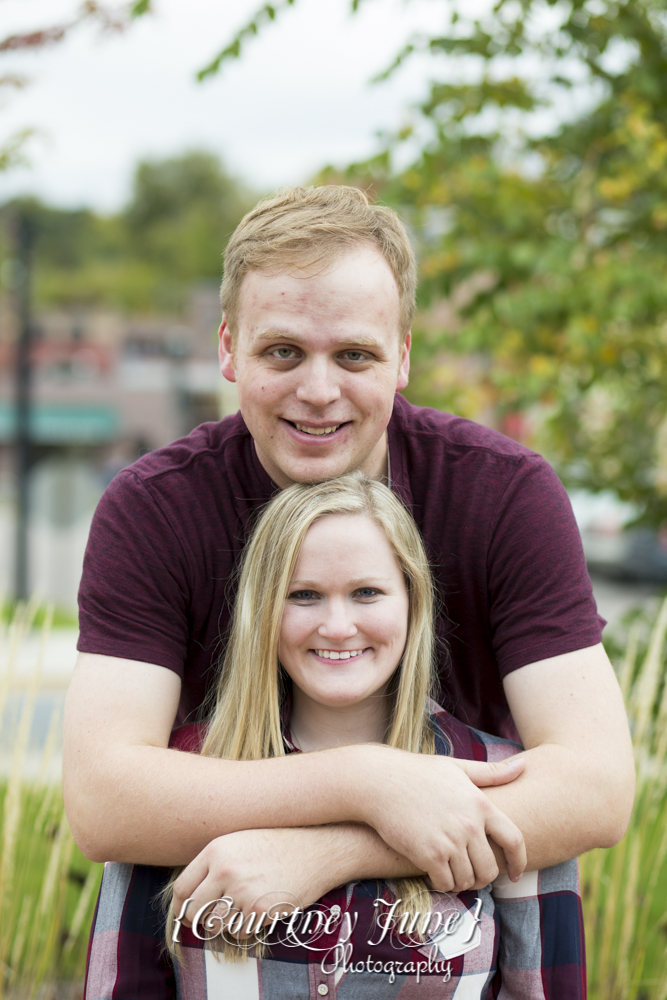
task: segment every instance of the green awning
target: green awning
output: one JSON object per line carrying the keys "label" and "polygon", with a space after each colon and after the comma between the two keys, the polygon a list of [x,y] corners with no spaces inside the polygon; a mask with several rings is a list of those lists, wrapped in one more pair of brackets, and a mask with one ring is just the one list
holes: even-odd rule
{"label": "green awning", "polygon": [[[94,444],[112,440],[117,436],[119,429],[119,419],[116,411],[113,407],[93,406],[63,406],[55,404],[35,404],[31,414],[31,432],[34,441],[39,444]],[[0,402],[0,441],[4,442],[11,441],[15,434],[16,419],[14,405]]]}

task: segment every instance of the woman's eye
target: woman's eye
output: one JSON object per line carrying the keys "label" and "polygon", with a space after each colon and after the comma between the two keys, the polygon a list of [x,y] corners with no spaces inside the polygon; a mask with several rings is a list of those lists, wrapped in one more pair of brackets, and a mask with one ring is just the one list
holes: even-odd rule
{"label": "woman's eye", "polygon": [[303,590],[290,593],[289,598],[291,600],[304,602],[309,601],[316,599],[318,596],[317,592],[306,590]]}
{"label": "woman's eye", "polygon": [[280,360],[292,360],[297,356],[295,352],[291,347],[277,347],[273,352],[273,356]]}
{"label": "woman's eye", "polygon": [[365,588],[361,588],[356,592],[356,596],[362,598],[370,598],[378,596],[379,592],[377,588],[367,587]]}

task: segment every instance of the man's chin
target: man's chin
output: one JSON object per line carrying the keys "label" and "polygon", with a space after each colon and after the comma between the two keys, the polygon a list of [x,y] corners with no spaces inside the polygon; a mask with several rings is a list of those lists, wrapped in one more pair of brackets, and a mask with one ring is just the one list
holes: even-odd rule
{"label": "man's chin", "polygon": [[[386,438],[384,434],[377,443],[368,451],[363,451],[359,448],[343,447],[332,447],[321,454],[305,453],[300,448],[292,446],[282,448],[277,456],[276,450],[265,448],[255,439],[256,454],[265,470],[278,486],[283,488],[294,483],[318,483],[333,479],[357,469],[363,469],[366,474],[374,478],[380,478],[386,474]],[[275,439],[270,443],[275,444]]]}
{"label": "man's chin", "polygon": [[325,456],[315,459],[311,456],[307,457],[282,455],[279,462],[256,445],[257,456],[265,470],[278,486],[284,488],[294,483],[303,483],[314,484],[336,478],[363,465],[363,459],[355,461],[355,456],[335,455]]}
{"label": "man's chin", "polygon": [[347,463],[338,459],[334,461],[328,461],[324,459],[316,461],[284,463],[280,471],[292,483],[300,483],[315,484],[336,478],[360,466],[352,462]]}

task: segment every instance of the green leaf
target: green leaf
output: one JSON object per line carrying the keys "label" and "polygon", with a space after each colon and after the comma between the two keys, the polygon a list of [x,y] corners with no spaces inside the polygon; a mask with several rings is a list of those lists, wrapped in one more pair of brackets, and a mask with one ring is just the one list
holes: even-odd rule
{"label": "green leaf", "polygon": [[238,59],[242,53],[244,44],[250,36],[257,36],[261,29],[262,23],[275,21],[280,10],[294,5],[295,0],[283,0],[282,5],[265,4],[257,12],[236,34],[229,44],[207,65],[197,72],[196,76],[197,80],[201,81],[219,71],[223,63],[231,59]]}
{"label": "green leaf", "polygon": [[137,0],[132,5],[130,9],[130,16],[133,18],[139,17],[151,11],[151,4],[152,0]]}

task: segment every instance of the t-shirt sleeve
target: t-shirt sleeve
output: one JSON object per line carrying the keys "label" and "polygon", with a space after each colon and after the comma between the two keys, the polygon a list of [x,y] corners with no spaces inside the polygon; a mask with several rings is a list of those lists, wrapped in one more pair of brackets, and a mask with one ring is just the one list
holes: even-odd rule
{"label": "t-shirt sleeve", "polygon": [[530,455],[521,460],[497,504],[488,552],[489,613],[493,644],[501,676],[527,664],[600,643],[604,620],[598,616],[584,557],[581,539],[568,496],[552,468],[540,456]]}
{"label": "t-shirt sleeve", "polygon": [[161,509],[158,501],[134,472],[126,471],[116,476],[101,499],[93,519],[85,556],[79,595],[79,651],[144,661],[166,667],[182,676],[189,637],[188,616],[191,589],[189,560],[183,546]]}

